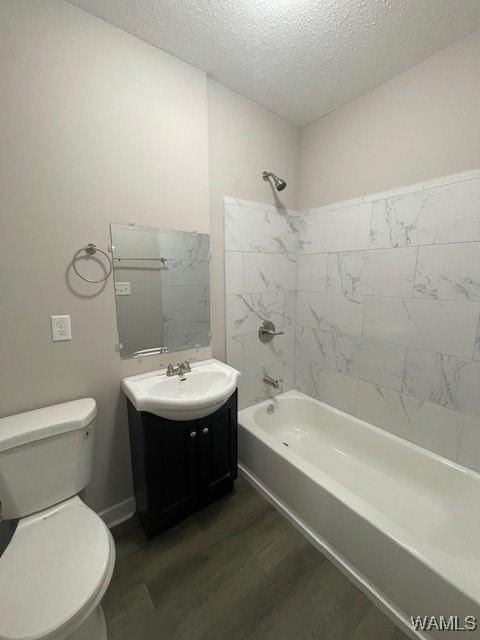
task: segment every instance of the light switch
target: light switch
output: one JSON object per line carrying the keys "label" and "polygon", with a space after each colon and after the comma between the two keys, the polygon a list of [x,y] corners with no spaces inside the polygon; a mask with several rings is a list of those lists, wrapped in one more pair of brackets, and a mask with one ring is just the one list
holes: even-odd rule
{"label": "light switch", "polygon": [[122,296],[131,295],[131,283],[129,282],[115,282],[115,295],[118,296]]}
{"label": "light switch", "polygon": [[68,341],[72,339],[71,330],[71,326],[70,315],[56,315],[50,317],[51,323],[52,342],[63,341]]}

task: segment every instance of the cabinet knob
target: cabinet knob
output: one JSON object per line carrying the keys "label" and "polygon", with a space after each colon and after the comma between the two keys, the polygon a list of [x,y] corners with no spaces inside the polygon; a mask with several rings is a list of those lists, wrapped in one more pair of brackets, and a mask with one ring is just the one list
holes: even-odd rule
{"label": "cabinet knob", "polygon": [[209,431],[208,427],[204,427],[202,431],[204,435],[205,434],[208,434],[209,432]]}
{"label": "cabinet knob", "polygon": [[190,436],[191,438],[195,438],[197,434],[196,431],[192,431],[191,433],[190,431]]}

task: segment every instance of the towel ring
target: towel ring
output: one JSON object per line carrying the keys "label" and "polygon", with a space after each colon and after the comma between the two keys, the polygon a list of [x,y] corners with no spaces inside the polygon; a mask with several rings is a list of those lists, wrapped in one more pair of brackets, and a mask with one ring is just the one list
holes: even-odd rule
{"label": "towel ring", "polygon": [[[76,252],[73,257],[72,262],[72,266],[74,271],[78,277],[87,282],[95,284],[104,282],[108,279],[112,272],[112,262],[108,254],[93,243],[89,243],[84,247],[83,247]],[[93,256],[97,251],[104,255],[108,262],[108,270],[104,277],[97,280],[92,280],[87,278],[80,273],[77,268],[76,262],[80,256],[84,252],[89,256]]]}

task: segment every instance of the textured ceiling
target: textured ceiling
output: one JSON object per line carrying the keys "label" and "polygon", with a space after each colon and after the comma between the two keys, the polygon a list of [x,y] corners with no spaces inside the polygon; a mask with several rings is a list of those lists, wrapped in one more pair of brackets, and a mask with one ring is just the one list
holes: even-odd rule
{"label": "textured ceiling", "polygon": [[480,0],[68,0],[73,4],[207,72],[211,78],[300,125],[304,125],[371,89],[451,43],[480,27]]}

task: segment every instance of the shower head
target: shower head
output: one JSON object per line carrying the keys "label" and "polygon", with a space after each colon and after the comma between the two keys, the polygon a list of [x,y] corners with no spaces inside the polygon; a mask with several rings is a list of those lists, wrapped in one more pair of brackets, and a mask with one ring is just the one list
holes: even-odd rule
{"label": "shower head", "polygon": [[272,180],[274,184],[277,191],[281,191],[285,189],[287,185],[286,181],[280,178],[273,173],[271,172],[264,171],[262,175],[262,176],[265,181],[269,181]]}

